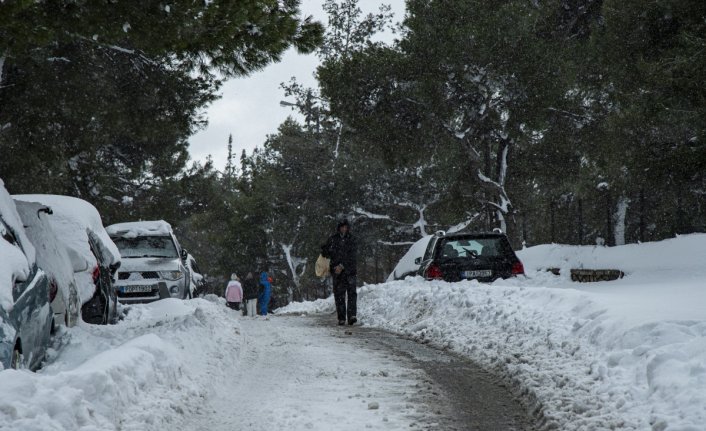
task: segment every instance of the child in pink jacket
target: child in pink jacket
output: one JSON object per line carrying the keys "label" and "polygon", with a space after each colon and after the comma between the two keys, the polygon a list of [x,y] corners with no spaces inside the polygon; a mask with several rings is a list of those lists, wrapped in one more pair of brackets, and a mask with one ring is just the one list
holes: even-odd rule
{"label": "child in pink jacket", "polygon": [[233,273],[229,282],[225,290],[225,294],[224,295],[227,302],[227,306],[235,310],[240,310],[240,305],[242,301],[243,296],[243,292],[241,284],[237,275]]}

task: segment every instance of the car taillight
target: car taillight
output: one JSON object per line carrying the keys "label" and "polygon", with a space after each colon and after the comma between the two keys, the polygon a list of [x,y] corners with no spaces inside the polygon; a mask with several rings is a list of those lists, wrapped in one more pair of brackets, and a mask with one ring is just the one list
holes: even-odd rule
{"label": "car taillight", "polygon": [[56,282],[53,278],[50,282],[49,286],[49,290],[48,295],[50,304],[52,302],[53,302],[58,292],[58,287]]}
{"label": "car taillight", "polygon": [[426,270],[425,275],[427,279],[443,279],[443,273],[438,265],[434,264],[431,264]]}
{"label": "car taillight", "polygon": [[100,277],[100,270],[99,266],[96,266],[94,269],[92,274],[94,283],[97,283]]}
{"label": "car taillight", "polygon": [[511,273],[514,275],[524,275],[524,268],[522,263],[518,260],[519,261],[514,262],[512,266]]}

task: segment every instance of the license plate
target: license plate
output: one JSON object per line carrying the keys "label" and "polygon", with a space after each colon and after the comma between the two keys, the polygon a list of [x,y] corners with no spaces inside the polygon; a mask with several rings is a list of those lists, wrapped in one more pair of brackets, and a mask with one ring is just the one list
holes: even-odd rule
{"label": "license plate", "polygon": [[133,285],[131,286],[122,286],[120,289],[121,293],[147,293],[152,292],[153,288],[152,286],[148,285]]}
{"label": "license plate", "polygon": [[462,274],[462,278],[470,278],[468,279],[477,278],[487,278],[492,276],[492,270],[470,270],[468,271],[462,271],[461,276]]}

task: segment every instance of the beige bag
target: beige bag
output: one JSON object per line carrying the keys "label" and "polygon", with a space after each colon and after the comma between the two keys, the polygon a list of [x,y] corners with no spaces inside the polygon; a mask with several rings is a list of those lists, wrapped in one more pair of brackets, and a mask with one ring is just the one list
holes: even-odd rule
{"label": "beige bag", "polygon": [[325,258],[321,255],[318,256],[315,266],[315,273],[317,277],[322,278],[326,277],[330,275],[330,259]]}

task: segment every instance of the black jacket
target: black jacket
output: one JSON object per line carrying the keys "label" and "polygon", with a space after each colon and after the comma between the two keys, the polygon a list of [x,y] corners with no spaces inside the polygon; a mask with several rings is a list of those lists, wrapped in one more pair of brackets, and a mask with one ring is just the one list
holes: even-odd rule
{"label": "black jacket", "polygon": [[242,285],[243,289],[243,296],[245,300],[257,299],[258,295],[258,290],[256,280],[253,278],[245,279]]}
{"label": "black jacket", "polygon": [[357,259],[356,257],[357,249],[355,237],[349,232],[343,236],[337,232],[329,238],[326,244],[322,249],[322,254],[330,259],[330,268],[331,274],[335,276],[335,272],[334,268],[342,263],[344,270],[342,274],[353,276],[357,274]]}

